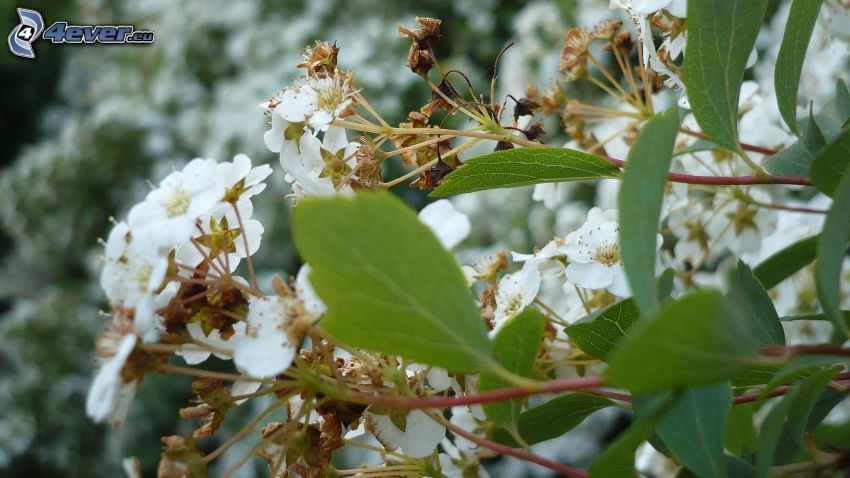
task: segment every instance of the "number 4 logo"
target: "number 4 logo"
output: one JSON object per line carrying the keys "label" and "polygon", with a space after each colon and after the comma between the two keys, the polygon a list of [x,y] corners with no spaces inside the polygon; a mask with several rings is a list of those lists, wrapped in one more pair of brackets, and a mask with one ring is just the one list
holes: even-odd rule
{"label": "number 4 logo", "polygon": [[38,37],[44,29],[44,22],[40,13],[34,10],[19,8],[17,10],[20,21],[18,25],[14,27],[7,38],[7,42],[10,50],[14,55],[31,59],[35,58],[35,53],[31,45]]}

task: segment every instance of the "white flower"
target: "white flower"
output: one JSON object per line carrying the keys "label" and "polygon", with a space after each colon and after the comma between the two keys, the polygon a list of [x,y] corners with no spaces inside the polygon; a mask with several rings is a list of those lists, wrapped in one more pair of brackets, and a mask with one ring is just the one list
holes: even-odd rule
{"label": "white flower", "polygon": [[[242,259],[254,254],[260,247],[264,228],[260,222],[251,218],[253,211],[253,205],[248,197],[242,197],[235,206],[229,203],[222,203],[210,214],[200,218],[194,242],[186,242],[177,249],[175,259],[180,263],[195,267],[207,257],[213,259],[220,258],[220,264],[229,265],[229,272],[234,272]],[[216,274],[215,269],[210,269],[209,274]],[[238,208],[239,215],[235,214]]]}
{"label": "white flower", "polygon": [[[632,295],[626,278],[621,259],[619,241],[619,224],[610,217],[617,215],[614,210],[603,212],[594,207],[588,214],[588,221],[580,228],[568,236],[563,250],[570,262],[565,271],[566,278],[569,282],[588,289],[606,289],[613,294],[623,298]],[[660,248],[662,238],[658,234],[656,249]]]}
{"label": "white flower", "polygon": [[287,174],[287,181],[291,183],[296,196],[319,195],[332,195],[338,192],[351,192],[350,186],[343,181],[352,171],[356,164],[356,159],[355,155],[360,146],[357,142],[348,143],[345,129],[331,126],[327,129],[321,141],[312,134],[306,134],[301,137],[299,154],[293,154],[281,155],[281,163]]}
{"label": "white flower", "polygon": [[305,263],[299,270],[296,276],[296,281],[295,285],[297,294],[303,303],[305,308],[308,313],[318,316],[324,314],[328,310],[326,306],[318,296],[309,280],[309,274],[312,269],[310,265]]}
{"label": "white flower", "polygon": [[[246,327],[245,322],[238,322],[233,325],[234,330],[234,334],[226,340],[221,338],[219,329],[213,329],[207,336],[204,332],[200,322],[192,322],[186,325],[187,331],[192,339],[197,342],[222,350],[222,352],[211,352],[205,349],[195,348],[190,344],[183,350],[177,351],[176,354],[182,357],[187,364],[192,365],[201,363],[208,359],[212,354],[221,359],[227,359],[231,358],[233,345],[238,338],[245,335],[245,331]],[[223,351],[231,351],[229,354]]]}
{"label": "white flower", "polygon": [[496,298],[496,307],[494,319],[494,327],[491,335],[496,334],[508,319],[521,311],[533,302],[540,288],[541,277],[535,261],[526,261],[520,271],[506,275],[499,280]]}
{"label": "white flower", "polygon": [[469,218],[463,213],[457,211],[449,200],[442,199],[426,205],[419,213],[418,218],[431,229],[446,249],[452,249],[469,235],[471,229]]}
{"label": "white flower", "polygon": [[275,106],[275,112],[279,111],[282,118],[287,121],[293,123],[304,123],[317,109],[318,96],[316,91],[309,85],[300,85],[294,87],[288,88],[284,91],[281,97],[281,101]]}
{"label": "white flower", "polygon": [[535,262],[542,278],[556,277],[561,274],[564,269],[562,262],[556,259],[564,257],[564,253],[561,249],[565,243],[564,239],[560,238],[555,238],[538,251],[531,254],[525,254],[511,251],[512,260],[515,262]]}
{"label": "white flower", "polygon": [[114,225],[106,242],[105,253],[105,265],[101,275],[100,283],[111,303],[120,304],[123,308],[134,309],[134,322],[139,333],[143,335],[153,328],[156,299],[156,291],[160,288],[167,272],[168,259],[160,253],[155,242],[140,231],[132,231],[126,223],[120,222]]}
{"label": "white flower", "polygon": [[137,386],[137,382],[133,381],[125,384],[122,377],[122,371],[127,360],[134,349],[138,339],[135,334],[129,333],[122,336],[108,338],[109,342],[106,346],[109,350],[105,351],[104,355],[110,355],[102,363],[91,385],[86,402],[86,413],[96,424],[108,419],[113,426],[120,426],[125,418]]}
{"label": "white flower", "polygon": [[131,208],[128,217],[129,226],[135,230],[139,229],[149,232],[150,237],[154,238],[159,246],[168,249],[181,245],[191,237],[197,219],[211,212],[218,202],[224,197],[225,187],[218,179],[216,160],[198,158],[191,161],[180,171],[175,171],[162,180],[158,188],[150,192],[144,201]]}
{"label": "white flower", "polygon": [[280,158],[289,155],[297,155],[300,139],[305,133],[306,124],[302,122],[296,123],[288,121],[284,117],[282,108],[275,108],[271,115],[271,129],[265,132],[263,137],[266,147],[272,152],[280,154]]}
{"label": "white flower", "polygon": [[309,125],[324,131],[334,119],[340,117],[352,104],[351,97],[353,93],[351,85],[351,74],[337,71],[334,75],[321,78],[310,78],[310,84],[316,95],[316,108],[308,120]]}
{"label": "white flower", "polygon": [[[705,228],[712,239],[721,239],[736,256],[757,252],[761,248],[762,238],[769,236],[775,230],[777,223],[777,214],[775,210],[766,208],[761,208],[729,196],[718,194],[715,198],[713,215]],[[753,199],[761,203],[771,203],[772,199],[769,194],[761,190],[751,188],[747,192]]]}
{"label": "white flower", "polygon": [[686,18],[687,10],[687,0],[610,0],[610,8],[632,9],[637,13],[643,15],[652,14],[663,9],[667,9],[670,14],[680,18]]}
{"label": "white flower", "polygon": [[532,199],[543,203],[546,208],[553,210],[559,206],[566,200],[569,184],[564,182],[559,183],[545,183],[535,184],[532,195]]}
{"label": "white flower", "polygon": [[[392,411],[386,414],[378,414],[368,409],[364,414],[366,427],[385,448],[391,451],[399,449],[404,455],[415,458],[421,458],[431,455],[446,433],[445,427],[431,418],[425,411],[417,409],[411,411],[404,416],[395,417],[391,416]],[[397,423],[402,424],[403,428],[398,427]],[[430,410],[431,414],[438,412]]]}
{"label": "white flower", "polygon": [[233,343],[234,353],[233,360],[238,368],[248,374],[259,377],[268,377],[276,375],[286,370],[294,359],[300,343],[293,343],[286,330],[287,321],[294,298],[273,296],[258,298],[250,298],[246,321],[247,325],[245,335],[231,339]]}
{"label": "white flower", "polygon": [[266,185],[263,181],[272,174],[272,168],[268,165],[262,165],[252,168],[251,160],[246,154],[239,154],[234,157],[232,162],[224,162],[217,165],[217,172],[219,180],[224,186],[226,190],[226,199],[235,201],[244,198],[246,199],[260,193],[265,189]]}

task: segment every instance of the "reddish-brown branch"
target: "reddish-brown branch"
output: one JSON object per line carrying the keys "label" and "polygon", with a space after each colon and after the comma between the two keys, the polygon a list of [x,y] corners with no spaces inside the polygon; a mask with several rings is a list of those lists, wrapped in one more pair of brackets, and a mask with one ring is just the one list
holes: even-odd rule
{"label": "reddish-brown branch", "polygon": [[[811,186],[811,182],[808,178],[792,176],[766,175],[732,176],[705,176],[691,175],[679,173],[668,173],[668,180],[672,182],[707,185],[763,185],[767,184],[782,185],[792,185]],[[622,168],[626,167],[626,161],[609,157],[604,158],[616,166]]]}
{"label": "reddish-brown branch", "polygon": [[478,445],[497,452],[504,455],[512,456],[516,458],[543,466],[566,476],[578,478],[584,478],[588,476],[586,471],[544,458],[540,456],[494,442],[485,438],[480,437],[447,421],[443,424],[455,434],[460,436]]}
{"label": "reddish-brown branch", "polygon": [[759,354],[767,356],[783,356],[806,355],[825,355],[850,356],[850,348],[845,348],[830,344],[813,344],[811,345],[780,345],[763,347],[759,349]]}
{"label": "reddish-brown branch", "polygon": [[[773,149],[750,144],[746,143],[739,143],[742,149],[749,151],[767,155],[772,155],[777,153],[778,151]],[[709,137],[703,133],[695,131],[690,130],[685,128],[680,128],[681,132],[691,136],[705,140],[712,141]]]}
{"label": "reddish-brown branch", "polygon": [[604,385],[602,377],[586,377],[571,379],[561,379],[544,382],[537,388],[516,387],[463,396],[441,397],[410,397],[386,395],[372,395],[364,393],[353,393],[346,396],[347,400],[358,403],[377,405],[387,407],[395,407],[412,409],[419,408],[449,408],[454,406],[478,404],[501,401],[543,393],[553,393],[583,390],[599,388]]}

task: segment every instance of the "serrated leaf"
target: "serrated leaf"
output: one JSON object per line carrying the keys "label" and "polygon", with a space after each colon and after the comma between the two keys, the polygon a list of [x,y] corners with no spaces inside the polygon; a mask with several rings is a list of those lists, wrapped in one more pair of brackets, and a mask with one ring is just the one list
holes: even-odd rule
{"label": "serrated leaf", "polygon": [[768,290],[774,287],[815,260],[817,253],[817,246],[820,240],[819,236],[813,236],[794,243],[775,253],[757,265],[753,271],[754,276]]}
{"label": "serrated leaf", "polygon": [[[527,444],[531,445],[562,436],[584,421],[589,415],[597,411],[614,405],[614,402],[606,398],[584,393],[570,393],[553,399],[522,413],[517,426],[520,435]],[[512,446],[520,446],[506,430],[500,430],[491,437],[494,441]]]}
{"label": "serrated leaf", "polygon": [[389,193],[358,193],[352,197],[308,198],[299,201],[294,213],[294,239],[302,258],[312,265],[311,283],[329,310],[320,325],[335,337],[348,345],[394,355],[460,372],[478,371],[484,364],[493,367],[491,346],[474,300],[458,265],[427,226],[420,222],[414,212]]}
{"label": "serrated leaf", "polygon": [[850,176],[850,168],[845,169],[836,188],[833,198],[833,203],[826,217],[821,235],[815,269],[815,280],[819,301],[826,315],[831,319],[837,330],[841,331],[846,336],[850,336],[850,328],[844,319],[841,308],[841,271],[850,237]]}
{"label": "serrated leaf", "polygon": [[[635,419],[627,429],[611,444],[603,451],[589,469],[590,478],[629,477],[638,477],[635,468],[635,455],[637,447],[652,436],[656,424],[663,418],[677,398],[675,393],[659,393],[647,398],[644,404],[638,408],[640,413],[636,413]],[[636,396],[634,400],[639,401],[641,396]]]}
{"label": "serrated leaf", "polygon": [[782,117],[791,130],[795,133],[799,131],[796,118],[796,106],[799,83],[805,56],[818,15],[823,0],[793,0],[787,20],[783,37],[775,65],[774,80],[778,106]]}
{"label": "serrated leaf", "polygon": [[516,148],[488,154],[469,159],[458,169],[446,176],[444,183],[431,192],[432,197],[444,197],[459,194],[490,189],[517,187],[542,183],[574,181],[619,177],[621,173],[619,169],[604,158],[574,150],[562,148]]}
{"label": "serrated leaf", "polygon": [[739,95],[746,65],[752,50],[767,7],[767,0],[689,0],[687,7],[688,19],[699,19],[688,23],[688,35],[684,63],[684,78],[692,111],[703,132],[719,145],[733,151],[739,150],[737,130]]}
{"label": "serrated leaf", "polygon": [[606,360],[609,354],[624,338],[640,314],[633,300],[627,299],[612,305],[565,329],[566,334],[575,342],[582,351],[597,359]]}
{"label": "serrated leaf", "polygon": [[835,193],[836,188],[840,179],[850,163],[850,128],[845,128],[835,139],[820,150],[815,159],[812,165],[811,172],[811,180],[818,190],[832,197]]}
{"label": "serrated leaf", "polygon": [[797,141],[787,148],[765,159],[765,168],[770,174],[804,177],[809,177],[812,165],[819,151],[826,145],[826,141],[816,121],[810,116],[805,134]]}
{"label": "serrated leaf", "polygon": [[771,299],[765,290],[755,277],[750,269],[743,261],[739,260],[731,281],[726,297],[727,301],[738,310],[741,316],[742,323],[747,329],[747,335],[763,346],[781,344],[785,344],[785,333]]}
{"label": "serrated leaf", "polygon": [[645,391],[674,386],[691,386],[707,384],[731,377],[758,363],[756,351],[760,344],[748,335],[749,329],[742,323],[742,317],[726,303],[720,292],[705,290],[691,293],[673,302],[668,302],[656,313],[641,320],[627,339],[611,355],[605,377],[612,385],[636,391]]}
{"label": "serrated leaf", "polygon": [[659,302],[655,278],[658,226],[666,184],[679,124],[678,109],[672,108],[663,114],[654,116],[643,127],[629,153],[619,195],[621,251],[623,265],[636,303],[643,313],[648,313],[657,308]]}
{"label": "serrated leaf", "polygon": [[[519,376],[531,378],[535,360],[539,351],[546,319],[537,309],[529,308],[508,320],[498,333],[493,340],[493,351],[497,363],[505,369]],[[511,430],[518,424],[522,407],[523,399],[515,399],[483,404],[483,408],[488,418],[504,428]],[[479,390],[483,392],[511,387],[513,385],[498,375],[486,371],[481,374]]]}
{"label": "serrated leaf", "polygon": [[694,387],[684,390],[665,416],[658,424],[656,430],[676,461],[701,477],[726,477],[723,449],[723,440],[726,418],[732,407],[732,397],[731,384],[725,381],[700,387]]}

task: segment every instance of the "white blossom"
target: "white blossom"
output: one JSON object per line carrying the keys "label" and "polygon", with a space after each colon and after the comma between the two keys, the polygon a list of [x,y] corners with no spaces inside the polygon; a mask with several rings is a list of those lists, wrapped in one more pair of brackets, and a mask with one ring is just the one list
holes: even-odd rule
{"label": "white blossom", "polygon": [[469,219],[465,214],[457,211],[449,200],[442,199],[426,205],[420,212],[418,216],[420,221],[426,224],[434,233],[446,249],[452,249],[469,235],[471,227]]}
{"label": "white blossom", "polygon": [[145,231],[160,246],[169,249],[180,245],[191,238],[197,219],[211,212],[220,200],[224,197],[225,187],[219,179],[216,160],[198,158],[189,162],[182,170],[173,172],[161,181],[159,187],[150,192],[144,201],[131,208],[128,217],[128,224],[132,229]]}
{"label": "white blossom", "polygon": [[132,231],[126,223],[120,222],[114,225],[107,239],[105,249],[105,263],[100,282],[102,288],[111,302],[125,308],[134,310],[134,322],[139,333],[143,335],[153,327],[156,292],[162,284],[168,268],[168,259],[161,254],[154,241],[147,236],[146,230]]}
{"label": "white blossom", "polygon": [[434,410],[424,410],[414,409],[401,418],[404,425],[403,429],[396,424],[390,414],[379,414],[369,410],[364,412],[366,427],[384,447],[391,451],[398,449],[402,454],[415,458],[421,458],[431,455],[446,433],[445,427],[430,417],[426,411],[432,413],[439,413]]}
{"label": "white blossom", "polygon": [[120,426],[124,420],[135,393],[137,385],[135,381],[124,383],[122,376],[122,371],[128,358],[136,346],[138,338],[135,334],[127,333],[122,336],[110,338],[112,342],[108,346],[110,356],[101,362],[100,367],[91,385],[86,402],[86,413],[95,423],[100,423],[108,419],[113,426]]}
{"label": "white blossom", "polygon": [[248,374],[259,377],[269,377],[279,374],[287,369],[294,359],[300,343],[293,343],[287,331],[287,322],[294,298],[288,297],[271,296],[250,299],[248,313],[246,317],[246,330],[244,335],[232,338],[234,353],[233,360],[238,368]]}
{"label": "white blossom", "polygon": [[534,261],[526,261],[520,271],[505,275],[499,282],[496,297],[496,307],[494,319],[494,327],[491,334],[496,334],[508,319],[520,312],[533,302],[539,290],[541,279],[540,274]]}

